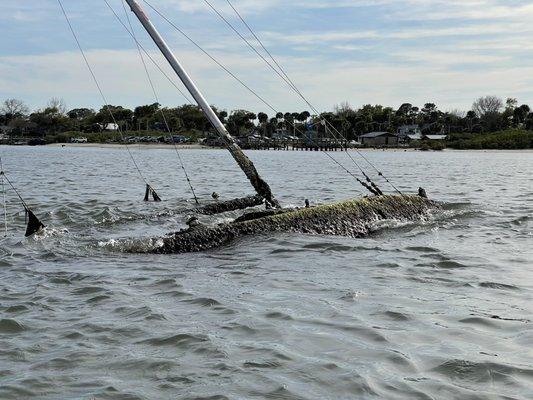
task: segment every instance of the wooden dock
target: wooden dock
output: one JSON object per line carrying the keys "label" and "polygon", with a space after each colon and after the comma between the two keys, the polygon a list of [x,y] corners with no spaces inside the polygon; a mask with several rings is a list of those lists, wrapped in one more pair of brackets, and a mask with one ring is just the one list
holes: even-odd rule
{"label": "wooden dock", "polygon": [[241,143],[240,145],[243,149],[260,150],[296,151],[343,151],[347,150],[348,146],[346,142],[333,141],[329,140],[323,140],[311,142],[307,140],[274,140],[272,139],[264,142],[255,142]]}

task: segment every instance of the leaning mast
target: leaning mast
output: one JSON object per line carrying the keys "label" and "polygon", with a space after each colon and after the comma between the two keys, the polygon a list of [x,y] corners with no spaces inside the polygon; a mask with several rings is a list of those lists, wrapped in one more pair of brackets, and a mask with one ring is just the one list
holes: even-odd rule
{"label": "leaning mast", "polygon": [[162,53],[194,99],[200,107],[216,131],[235,160],[243,171],[258,194],[264,198],[268,204],[275,207],[279,207],[279,204],[272,194],[270,187],[260,176],[251,160],[246,156],[222,123],[205,98],[178,60],[139,4],[136,0],[126,0],[131,9]]}

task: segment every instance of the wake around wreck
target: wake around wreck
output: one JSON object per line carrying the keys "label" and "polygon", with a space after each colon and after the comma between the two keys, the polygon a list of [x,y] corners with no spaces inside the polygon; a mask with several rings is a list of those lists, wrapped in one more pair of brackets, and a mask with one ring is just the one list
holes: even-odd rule
{"label": "wake around wreck", "polygon": [[214,226],[197,225],[162,238],[162,245],[151,252],[163,254],[197,252],[216,248],[240,237],[275,232],[285,232],[324,235],[335,235],[356,238],[368,236],[374,223],[381,220],[394,219],[401,221],[414,221],[424,219],[432,209],[440,208],[437,203],[429,199],[413,195],[385,195],[351,200],[308,208],[286,210],[279,210],[270,215],[248,220],[225,223]]}

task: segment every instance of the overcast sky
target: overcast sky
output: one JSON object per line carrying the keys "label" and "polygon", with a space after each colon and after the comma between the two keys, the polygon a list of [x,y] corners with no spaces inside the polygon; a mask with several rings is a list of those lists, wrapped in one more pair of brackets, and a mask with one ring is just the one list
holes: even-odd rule
{"label": "overcast sky", "polygon": [[[442,110],[469,109],[475,97],[491,94],[503,97],[517,97],[520,103],[533,103],[533,1],[522,0],[233,0],[236,5],[302,91],[321,110],[332,109],[335,104],[345,101],[356,107],[369,103],[397,107],[405,101],[418,105],[434,101]],[[3,0],[0,21],[0,99],[13,97],[23,99],[33,108],[42,107],[51,96],[64,98],[69,108],[82,106],[99,107],[102,102],[71,36],[56,0]],[[110,103],[129,107],[154,101],[132,39],[112,15],[103,0],[62,0]],[[218,58],[277,109],[284,111],[301,111],[309,108],[224,25],[202,0],[149,0],[153,5]],[[246,108],[255,111],[273,112],[238,84],[152,11],[147,12],[211,103],[226,109]],[[154,66],[149,66],[163,105],[181,105],[186,101]],[[135,28],[141,42],[168,72],[168,68],[137,22]],[[224,0],[211,0],[234,24],[238,22]],[[120,0],[108,0],[124,20],[125,16]]]}

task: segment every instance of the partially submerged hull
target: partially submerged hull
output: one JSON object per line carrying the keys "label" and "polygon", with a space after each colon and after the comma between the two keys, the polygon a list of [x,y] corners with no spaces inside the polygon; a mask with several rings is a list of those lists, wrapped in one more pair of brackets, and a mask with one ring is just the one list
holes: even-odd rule
{"label": "partially submerged hull", "polygon": [[334,235],[358,238],[368,236],[371,231],[372,225],[381,220],[394,219],[402,221],[413,221],[425,218],[430,210],[439,207],[435,202],[422,197],[411,195],[401,196],[386,195],[345,201],[339,203],[279,212],[274,214],[249,220],[221,224],[214,226],[197,226],[174,233],[162,239],[163,244],[153,251],[163,254],[197,252],[207,250],[221,246],[237,238],[253,235],[276,232],[287,232],[324,235]]}

